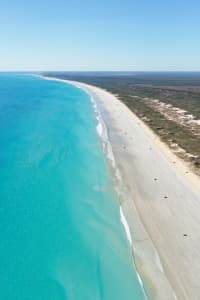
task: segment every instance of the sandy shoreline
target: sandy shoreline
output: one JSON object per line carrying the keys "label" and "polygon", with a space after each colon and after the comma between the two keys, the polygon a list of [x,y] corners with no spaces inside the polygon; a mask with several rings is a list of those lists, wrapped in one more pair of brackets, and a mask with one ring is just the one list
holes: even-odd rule
{"label": "sandy shoreline", "polygon": [[150,299],[169,300],[177,299],[184,300],[200,300],[200,274],[199,270],[200,262],[200,220],[199,216],[200,206],[199,178],[189,172],[186,166],[161,142],[157,136],[122,103],[113,95],[99,88],[82,83],[70,82],[86,90],[98,101],[104,121],[108,130],[109,139],[111,143],[116,162],[121,174],[126,196],[121,203],[124,214],[129,226],[131,237],[133,241],[133,252],[135,263],[143,282],[145,290]]}

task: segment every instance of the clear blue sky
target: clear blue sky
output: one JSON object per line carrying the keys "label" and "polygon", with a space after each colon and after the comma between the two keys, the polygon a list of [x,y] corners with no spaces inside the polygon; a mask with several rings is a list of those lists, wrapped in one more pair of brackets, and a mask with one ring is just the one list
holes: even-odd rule
{"label": "clear blue sky", "polygon": [[83,0],[0,0],[0,70],[200,70],[200,1],[190,0]]}

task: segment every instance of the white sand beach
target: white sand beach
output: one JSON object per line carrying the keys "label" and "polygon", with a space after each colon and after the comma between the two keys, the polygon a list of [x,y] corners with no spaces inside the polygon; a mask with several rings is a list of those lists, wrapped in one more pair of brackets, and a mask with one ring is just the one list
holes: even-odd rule
{"label": "white sand beach", "polygon": [[128,223],[133,243],[133,254],[136,267],[142,279],[146,292],[150,299],[167,300],[177,299],[182,300],[200,300],[200,294],[200,179],[192,173],[182,161],[174,155],[166,145],[140,120],[121,102],[113,95],[106,91],[96,87],[76,82],[70,82],[77,86],[87,90],[98,102],[108,133],[117,166],[121,174],[126,197],[120,200],[123,212]]}

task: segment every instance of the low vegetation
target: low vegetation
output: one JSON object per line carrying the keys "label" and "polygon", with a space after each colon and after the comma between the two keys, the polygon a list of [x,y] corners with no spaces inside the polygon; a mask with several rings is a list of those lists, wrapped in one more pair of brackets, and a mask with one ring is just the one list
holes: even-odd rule
{"label": "low vegetation", "polygon": [[101,87],[117,95],[120,100],[124,102],[127,106],[145,122],[159,135],[161,139],[169,145],[178,156],[188,161],[197,173],[200,173],[200,136],[194,135],[192,131],[188,128],[172,120],[166,118],[158,111],[157,111],[144,100],[146,98],[155,99],[186,111],[187,113],[192,115],[195,120],[200,120],[200,73],[151,73],[121,74],[115,73],[112,74],[108,73],[51,73],[47,76],[54,76],[67,79],[80,81]]}

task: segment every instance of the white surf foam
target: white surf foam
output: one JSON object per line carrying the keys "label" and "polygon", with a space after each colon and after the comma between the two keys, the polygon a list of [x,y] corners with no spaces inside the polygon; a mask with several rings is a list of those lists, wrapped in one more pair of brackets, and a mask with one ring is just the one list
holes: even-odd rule
{"label": "white surf foam", "polygon": [[127,238],[131,246],[132,246],[132,239],[129,226],[127,221],[123,213],[123,210],[121,206],[120,207],[120,218],[125,230]]}

